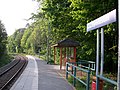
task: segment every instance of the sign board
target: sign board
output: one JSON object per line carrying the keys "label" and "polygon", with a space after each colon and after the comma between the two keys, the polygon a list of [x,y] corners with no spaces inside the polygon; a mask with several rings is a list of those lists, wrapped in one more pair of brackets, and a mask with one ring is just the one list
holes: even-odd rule
{"label": "sign board", "polygon": [[87,32],[98,28],[106,25],[111,23],[116,22],[116,9],[114,9],[114,10],[96,19],[87,24]]}

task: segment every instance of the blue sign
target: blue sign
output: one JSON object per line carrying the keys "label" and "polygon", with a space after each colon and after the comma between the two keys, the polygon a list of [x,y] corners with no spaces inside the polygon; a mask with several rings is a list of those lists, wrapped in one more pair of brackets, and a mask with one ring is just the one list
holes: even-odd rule
{"label": "blue sign", "polygon": [[116,22],[116,9],[114,9],[114,10],[96,19],[87,24],[87,32],[98,28],[106,25],[111,23]]}

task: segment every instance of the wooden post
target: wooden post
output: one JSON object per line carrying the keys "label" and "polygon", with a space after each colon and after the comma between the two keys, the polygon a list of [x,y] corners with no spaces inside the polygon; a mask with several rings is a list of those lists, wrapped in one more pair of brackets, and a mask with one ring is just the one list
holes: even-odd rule
{"label": "wooden post", "polygon": [[74,47],[74,62],[76,62],[76,47]]}
{"label": "wooden post", "polygon": [[60,47],[60,71],[62,67],[62,47]]}
{"label": "wooden post", "polygon": [[64,66],[66,66],[67,59],[66,58],[66,46],[64,49]]}
{"label": "wooden post", "polygon": [[70,57],[70,53],[69,46],[67,51],[68,53],[67,52],[67,57]]}
{"label": "wooden post", "polygon": [[64,49],[64,58],[66,58],[66,46]]}

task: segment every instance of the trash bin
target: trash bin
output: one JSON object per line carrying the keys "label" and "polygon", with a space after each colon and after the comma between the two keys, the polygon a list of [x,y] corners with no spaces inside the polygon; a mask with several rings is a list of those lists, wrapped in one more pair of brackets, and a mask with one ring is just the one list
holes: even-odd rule
{"label": "trash bin", "polygon": [[[97,77],[93,76],[92,84],[91,88],[93,89],[90,90],[96,90],[96,78]],[[99,90],[103,90],[103,80],[99,79]]]}

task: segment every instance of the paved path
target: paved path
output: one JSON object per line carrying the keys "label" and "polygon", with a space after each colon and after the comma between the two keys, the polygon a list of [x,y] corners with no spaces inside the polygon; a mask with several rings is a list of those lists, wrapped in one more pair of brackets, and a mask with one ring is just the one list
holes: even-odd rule
{"label": "paved path", "polygon": [[64,79],[55,71],[59,70],[59,67],[55,65],[49,65],[44,61],[37,58],[31,57],[33,56],[28,56],[29,60],[27,67],[23,73],[17,81],[13,86],[11,89],[12,90],[74,90],[73,86],[72,86]]}

